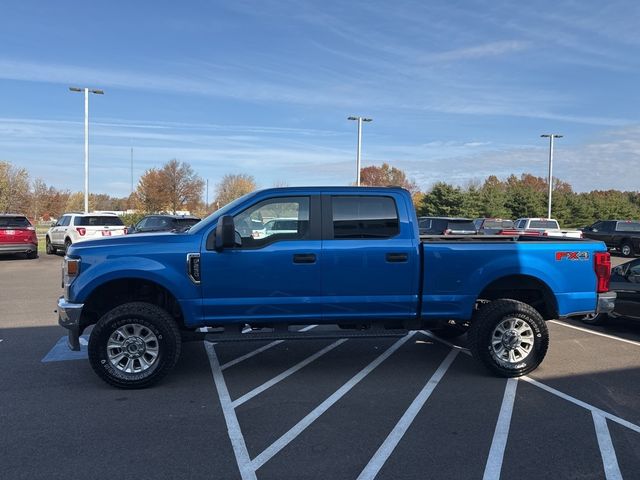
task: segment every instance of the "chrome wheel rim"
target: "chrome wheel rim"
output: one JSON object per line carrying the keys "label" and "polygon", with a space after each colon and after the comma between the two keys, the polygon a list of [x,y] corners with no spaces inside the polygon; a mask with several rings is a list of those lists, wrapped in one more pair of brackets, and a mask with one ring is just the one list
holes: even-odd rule
{"label": "chrome wheel rim", "polygon": [[631,248],[627,245],[625,245],[622,247],[622,251],[623,255],[627,256],[630,255],[631,251]]}
{"label": "chrome wheel rim", "polygon": [[112,366],[123,373],[140,373],[146,371],[154,365],[158,357],[159,347],[157,336],[147,327],[139,324],[127,324],[115,330],[109,338],[107,345],[107,352],[108,358]]}
{"label": "chrome wheel rim", "polygon": [[503,319],[493,330],[491,341],[491,353],[493,357],[501,363],[516,364],[523,361],[532,351],[535,343],[535,336],[530,324],[519,318],[512,317]]}

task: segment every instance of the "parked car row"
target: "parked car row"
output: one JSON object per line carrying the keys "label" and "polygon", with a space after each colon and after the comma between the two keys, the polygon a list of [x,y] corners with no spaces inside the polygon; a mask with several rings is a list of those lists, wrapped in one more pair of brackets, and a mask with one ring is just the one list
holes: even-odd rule
{"label": "parked car row", "polygon": [[[200,221],[199,217],[182,215],[150,215],[143,218],[135,225],[126,227],[119,216],[113,213],[93,213],[71,212],[63,215],[49,228],[45,235],[45,249],[47,254],[55,254],[58,250],[65,251],[73,244],[85,240],[131,234],[158,232],[184,232]],[[38,254],[38,239],[35,229],[26,216],[14,214],[1,214],[0,219],[0,254],[23,254],[28,258],[36,258]]]}
{"label": "parked car row", "polygon": [[419,217],[419,229],[421,235],[519,235],[542,236],[566,238],[582,238],[582,232],[578,230],[565,230],[560,228],[557,220],[544,218],[520,218],[515,221],[498,218],[478,218],[474,220],[465,218],[445,217]]}
{"label": "parked car row", "polygon": [[200,221],[198,217],[178,215],[149,215],[140,220],[137,224],[127,228],[120,217],[111,213],[69,213],[64,215],[48,230],[45,240],[47,254],[53,254],[59,249],[66,251],[70,245],[79,241],[130,234],[161,232],[184,232]]}

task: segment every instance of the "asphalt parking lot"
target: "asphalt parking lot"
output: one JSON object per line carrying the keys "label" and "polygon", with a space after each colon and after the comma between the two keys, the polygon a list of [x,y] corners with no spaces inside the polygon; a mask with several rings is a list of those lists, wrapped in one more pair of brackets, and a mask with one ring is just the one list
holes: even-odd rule
{"label": "asphalt parking lot", "polygon": [[167,378],[151,389],[127,392],[109,387],[93,373],[83,352],[74,359],[55,346],[64,334],[53,311],[60,289],[60,256],[42,256],[34,261],[0,257],[0,356],[3,364],[0,394],[0,478],[188,479],[337,479],[500,478],[509,479],[568,478],[595,479],[640,478],[640,325],[618,319],[606,327],[587,327],[576,321],[550,322],[551,346],[544,364],[530,376],[515,381],[491,377],[467,354],[464,337],[452,346],[422,331],[403,338],[185,344],[179,364]]}

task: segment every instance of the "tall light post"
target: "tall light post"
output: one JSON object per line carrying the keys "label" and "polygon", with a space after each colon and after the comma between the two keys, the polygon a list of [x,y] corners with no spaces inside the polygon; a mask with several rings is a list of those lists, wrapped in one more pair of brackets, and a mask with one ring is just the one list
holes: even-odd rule
{"label": "tall light post", "polygon": [[548,213],[547,218],[551,218],[552,193],[553,183],[552,168],[553,170],[553,158],[554,138],[563,138],[563,135],[555,134],[542,134],[541,137],[544,138],[549,138],[549,150],[548,183]]}
{"label": "tall light post", "polygon": [[84,104],[85,108],[84,129],[85,140],[84,147],[85,174],[84,183],[84,188],[85,192],[84,199],[84,209],[85,213],[89,213],[89,207],[88,200],[89,196],[88,177],[89,146],[89,125],[88,121],[89,111],[89,93],[104,95],[104,90],[86,88],[69,87],[69,90],[73,92],[84,92]]}
{"label": "tall light post", "polygon": [[361,157],[362,130],[362,122],[371,122],[373,118],[365,118],[358,116],[350,116],[347,120],[353,120],[358,122],[357,137],[357,149],[356,162],[357,166],[356,181],[356,185],[360,186]]}

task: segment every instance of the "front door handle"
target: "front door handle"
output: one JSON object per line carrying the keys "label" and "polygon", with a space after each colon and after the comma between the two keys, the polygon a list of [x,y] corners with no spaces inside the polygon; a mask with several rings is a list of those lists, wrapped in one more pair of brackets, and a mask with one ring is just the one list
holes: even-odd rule
{"label": "front door handle", "polygon": [[303,254],[294,254],[293,257],[293,261],[294,263],[305,264],[312,264],[316,262],[316,255],[312,253],[307,253]]}
{"label": "front door handle", "polygon": [[386,256],[386,261],[389,262],[396,263],[400,263],[407,262],[408,260],[408,254],[406,253],[387,253]]}

